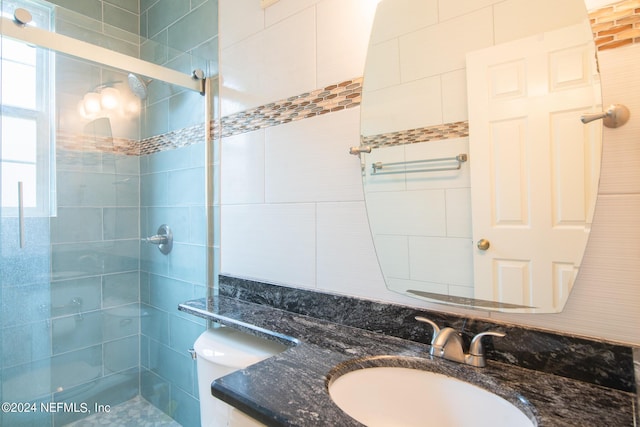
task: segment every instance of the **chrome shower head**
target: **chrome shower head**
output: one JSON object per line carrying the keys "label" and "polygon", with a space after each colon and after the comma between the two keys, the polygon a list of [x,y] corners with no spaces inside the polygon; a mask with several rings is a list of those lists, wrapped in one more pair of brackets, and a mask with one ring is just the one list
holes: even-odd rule
{"label": "chrome shower head", "polygon": [[144,100],[147,98],[148,94],[147,90],[147,86],[152,80],[145,81],[139,76],[130,72],[128,75],[128,82],[129,86],[132,91],[139,99]]}

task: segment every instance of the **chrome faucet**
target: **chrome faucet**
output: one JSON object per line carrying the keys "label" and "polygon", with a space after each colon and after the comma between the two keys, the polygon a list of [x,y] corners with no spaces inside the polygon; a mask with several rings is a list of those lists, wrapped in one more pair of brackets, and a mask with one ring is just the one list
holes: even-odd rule
{"label": "chrome faucet", "polygon": [[439,357],[448,360],[463,363],[477,367],[482,367],[486,366],[486,362],[484,350],[481,340],[486,336],[493,336],[504,337],[505,333],[494,331],[489,331],[480,333],[474,336],[471,342],[468,355],[464,353],[462,339],[459,333],[451,327],[439,328],[436,323],[424,317],[416,316],[415,319],[421,322],[431,325],[433,329],[433,336],[431,342],[430,356]]}

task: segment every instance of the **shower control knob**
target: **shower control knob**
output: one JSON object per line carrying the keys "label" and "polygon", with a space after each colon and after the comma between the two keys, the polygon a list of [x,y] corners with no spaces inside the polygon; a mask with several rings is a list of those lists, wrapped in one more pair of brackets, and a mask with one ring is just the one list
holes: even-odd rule
{"label": "shower control knob", "polygon": [[169,226],[163,223],[157,230],[157,234],[146,238],[140,239],[144,242],[157,245],[160,252],[166,255],[171,252],[173,241],[173,235],[171,230]]}

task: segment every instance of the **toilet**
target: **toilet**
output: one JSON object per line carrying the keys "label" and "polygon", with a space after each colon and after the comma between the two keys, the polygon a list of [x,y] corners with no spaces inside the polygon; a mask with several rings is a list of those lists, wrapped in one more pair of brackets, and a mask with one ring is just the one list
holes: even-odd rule
{"label": "toilet", "polygon": [[264,425],[222,401],[212,396],[211,391],[211,383],[216,379],[270,357],[285,350],[286,346],[276,342],[264,339],[227,327],[221,327],[207,330],[199,336],[194,345],[197,363],[197,376],[199,392],[201,421],[201,427],[252,427],[262,426]]}

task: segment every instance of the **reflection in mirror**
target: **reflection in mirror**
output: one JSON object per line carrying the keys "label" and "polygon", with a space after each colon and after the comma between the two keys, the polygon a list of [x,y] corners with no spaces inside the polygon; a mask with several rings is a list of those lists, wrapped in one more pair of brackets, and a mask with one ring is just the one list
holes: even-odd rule
{"label": "reflection in mirror", "polygon": [[88,123],[84,125],[84,134],[95,139],[102,138],[106,138],[111,143],[113,137],[112,133],[111,122],[109,118],[105,117],[101,117],[93,120]]}
{"label": "reflection in mirror", "polygon": [[590,23],[583,0],[544,1],[506,0],[465,1],[461,0],[382,0],[379,4],[371,36],[364,77],[362,108],[362,145],[373,149],[361,155],[366,204],[379,261],[389,290],[436,302],[508,312],[545,313],[562,311],[577,275],[590,229],[599,178],[602,130],[600,121],[582,125],[579,118],[584,112],[602,111],[599,76]]}

